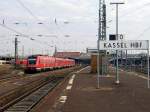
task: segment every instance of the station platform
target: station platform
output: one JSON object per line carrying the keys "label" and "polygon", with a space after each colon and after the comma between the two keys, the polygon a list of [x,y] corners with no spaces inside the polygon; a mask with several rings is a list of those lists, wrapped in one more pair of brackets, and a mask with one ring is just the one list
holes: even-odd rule
{"label": "station platform", "polygon": [[150,112],[150,89],[147,88],[146,75],[141,77],[141,76],[133,72],[126,72],[122,70],[118,73],[120,73],[120,84],[118,85],[115,84],[115,72],[113,69],[109,70],[110,72],[108,76],[106,76],[100,77],[100,87],[101,88],[97,89],[97,75],[95,74],[91,74],[90,71],[90,67],[87,67],[78,72],[74,75],[72,77],[69,81],[69,82],[66,88],[61,95],[58,102],[54,105],[53,111],[58,112]]}

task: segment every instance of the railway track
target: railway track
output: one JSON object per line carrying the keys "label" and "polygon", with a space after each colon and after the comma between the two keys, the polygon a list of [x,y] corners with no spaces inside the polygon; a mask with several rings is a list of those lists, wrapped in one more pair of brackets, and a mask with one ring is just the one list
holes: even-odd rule
{"label": "railway track", "polygon": [[36,80],[32,80],[27,83],[24,85],[19,86],[16,88],[6,92],[7,93],[2,93],[4,94],[0,96],[0,112],[2,112],[11,105],[17,102],[21,99],[25,97],[30,94],[44,85],[48,83],[48,81],[50,81],[49,77],[44,77],[46,78],[37,78]]}
{"label": "railway track", "polygon": [[28,96],[22,100],[15,104],[10,107],[6,110],[3,112],[29,112],[37,103],[51,91],[62,79],[63,78],[58,77],[60,78],[56,77],[58,78],[53,78],[50,82],[39,89]]}
{"label": "railway track", "polygon": [[0,78],[0,83],[6,82],[10,80],[18,79],[22,77],[20,76],[12,76],[10,77]]}
{"label": "railway track", "polygon": [[[30,98],[34,97],[35,102],[31,103],[33,104],[29,106],[32,107],[37,104],[40,99],[42,98],[57,85],[57,81],[58,82],[65,77],[70,73],[77,70],[82,67],[80,67],[71,68],[71,69],[55,71],[49,75],[51,73],[43,73],[43,75],[29,77],[23,78],[21,78],[13,82],[14,81],[9,82],[8,80],[8,83],[13,84],[16,83],[14,84],[18,87],[7,89],[3,92],[0,92],[0,112],[2,112],[6,111],[10,112],[9,108],[10,109],[12,109],[11,112],[18,112],[17,110],[15,111],[15,110],[13,111],[15,105],[22,101],[29,101],[27,96],[31,97]],[[32,95],[32,93],[36,93],[37,96]],[[37,94],[37,91],[40,87],[41,89],[39,91]],[[5,85],[8,84],[3,83],[1,84]],[[25,105],[23,108],[27,107],[27,105]],[[38,96],[38,94],[39,93],[41,96]],[[57,76],[53,75],[51,74],[57,74],[55,75]],[[18,106],[15,108],[19,108]],[[60,75],[56,75],[58,74],[60,74]],[[1,90],[3,90],[2,87]],[[29,96],[31,95],[32,97]],[[31,101],[30,104],[32,101],[31,99]],[[23,111],[18,111],[21,112]],[[43,93],[42,91],[43,89]],[[23,103],[25,104],[27,103]],[[24,112],[26,112],[25,110]],[[51,88],[48,88],[49,87]],[[44,89],[45,88],[47,89]],[[20,107],[21,109],[21,106]]]}

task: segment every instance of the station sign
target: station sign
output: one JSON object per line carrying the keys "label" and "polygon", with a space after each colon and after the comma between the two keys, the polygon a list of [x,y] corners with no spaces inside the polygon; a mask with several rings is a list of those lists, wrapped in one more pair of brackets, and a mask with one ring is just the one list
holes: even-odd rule
{"label": "station sign", "polygon": [[149,41],[147,40],[115,40],[113,41],[100,41],[100,50],[145,50],[149,49]]}

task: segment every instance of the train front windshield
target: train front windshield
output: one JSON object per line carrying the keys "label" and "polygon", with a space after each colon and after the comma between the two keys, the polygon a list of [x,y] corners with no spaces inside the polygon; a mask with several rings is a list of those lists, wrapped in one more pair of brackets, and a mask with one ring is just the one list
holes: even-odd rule
{"label": "train front windshield", "polygon": [[31,65],[35,65],[36,63],[36,61],[37,57],[31,56],[32,57],[28,57],[28,64]]}
{"label": "train front windshield", "polygon": [[36,59],[30,59],[28,60],[29,64],[34,65],[36,64]]}

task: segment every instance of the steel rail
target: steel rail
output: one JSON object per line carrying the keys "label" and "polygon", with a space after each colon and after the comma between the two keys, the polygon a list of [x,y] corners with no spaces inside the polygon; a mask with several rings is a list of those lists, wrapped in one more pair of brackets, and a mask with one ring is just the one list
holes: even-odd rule
{"label": "steel rail", "polygon": [[45,79],[40,79],[42,80],[38,79],[34,80],[31,84],[31,82],[26,83],[26,85],[19,86],[19,87],[14,89],[10,91],[4,95],[0,97],[0,112],[4,110],[10,106],[11,105],[15,103],[21,99],[25,97],[30,94],[44,85],[48,83],[48,81],[52,80],[51,79],[47,80],[47,78],[43,78]]}
{"label": "steel rail", "polygon": [[29,112],[37,103],[41,101],[41,99],[47,95],[52,89],[56,87],[57,83],[58,85],[59,83],[62,79],[63,78],[55,78],[47,84],[36,91],[25,98],[14,105],[10,107],[5,111],[3,112]]}

